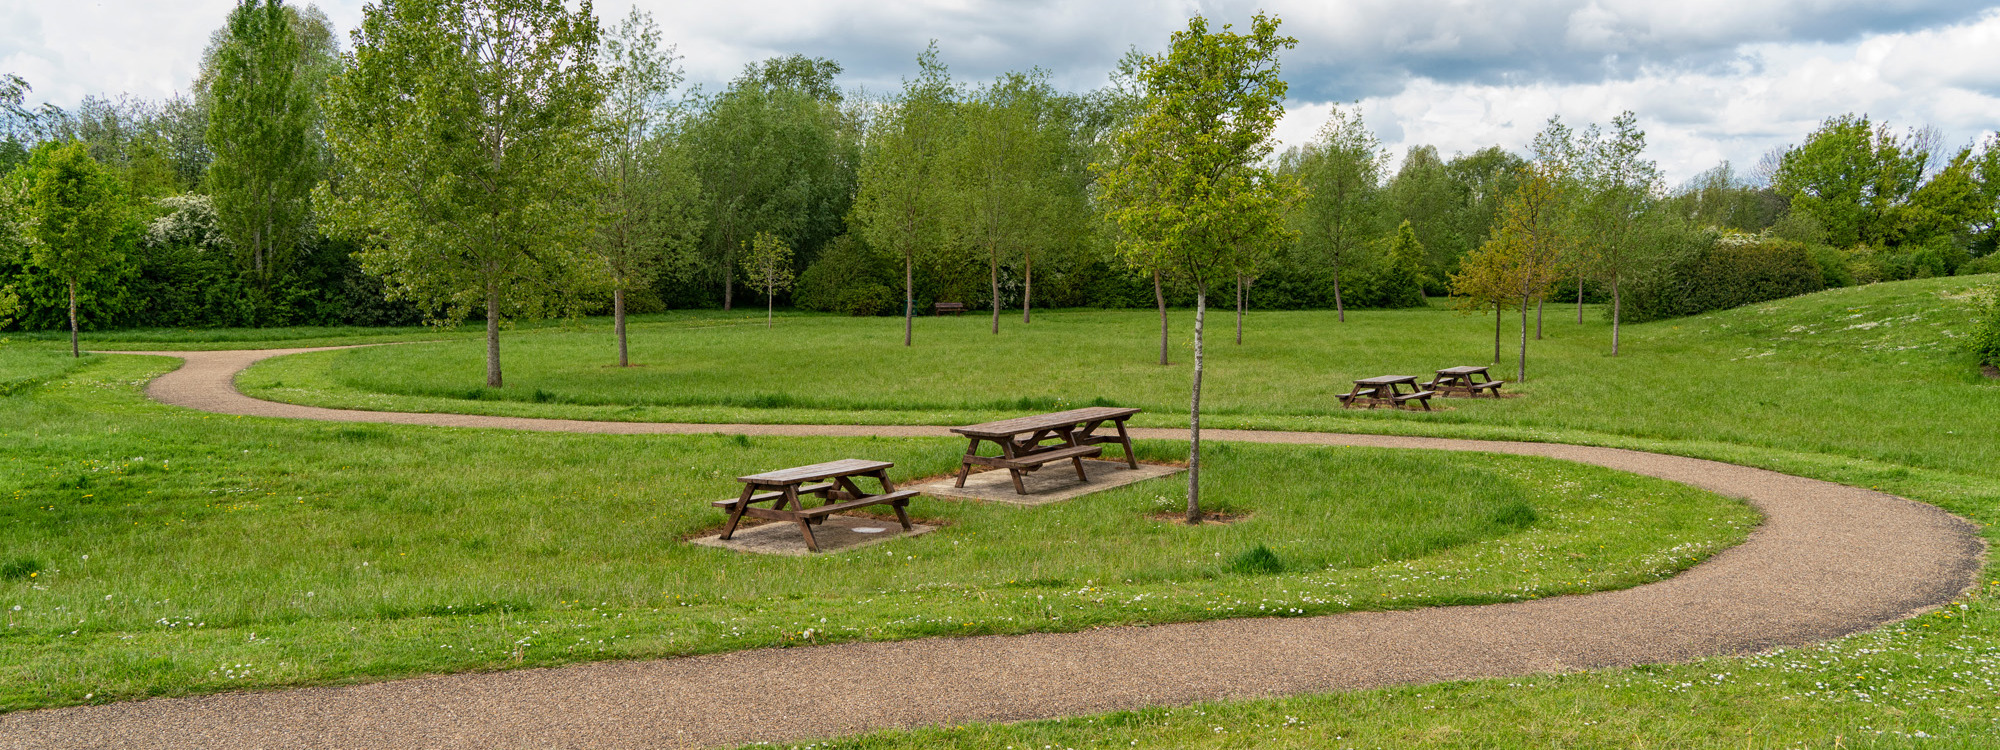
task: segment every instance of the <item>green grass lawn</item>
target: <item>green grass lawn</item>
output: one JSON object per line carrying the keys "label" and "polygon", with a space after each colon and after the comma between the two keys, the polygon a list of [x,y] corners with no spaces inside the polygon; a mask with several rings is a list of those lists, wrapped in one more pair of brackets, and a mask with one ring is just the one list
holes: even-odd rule
{"label": "green grass lawn", "polygon": [[[1042,508],[920,499],[911,511],[941,531],[855,552],[806,558],[751,556],[683,543],[720,526],[723,516],[706,501],[735,494],[734,476],[853,455],[895,461],[898,481],[950,472],[962,447],[956,440],[574,435],[298,422],[203,415],[145,401],[139,387],[168,364],[157,357],[104,356],[0,401],[0,614],[0,706],[8,709],[164,695],[861,639],[1069,630],[1106,625],[1504,601],[1635,585],[1669,575],[1743,538],[1756,519],[1742,504],[1679,485],[1551,460],[1382,450],[1216,444],[1205,483],[1213,508],[1251,515],[1237,524],[1191,528],[1148,517],[1178,505],[1179,479],[1160,479]],[[39,352],[8,350],[0,360],[52,371]],[[1279,564],[1247,569],[1239,559],[1262,545]],[[1172,461],[1184,447],[1144,445],[1142,458]]]}
{"label": "green grass lawn", "polygon": [[[703,500],[730,494],[734,474],[851,454],[898,461],[899,478],[945,472],[961,446],[953,441],[569,436],[204,417],[143,402],[137,389],[159,361],[117,356],[62,364],[35,346],[0,348],[0,371],[29,383],[1,401],[0,496],[9,498],[0,554],[0,590],[20,604],[0,645],[7,708],[129,697],[852,639],[1016,632],[1247,615],[1336,613],[1375,598],[1399,607],[1491,601],[1629,585],[1665,574],[1739,537],[1751,520],[1744,508],[1689,489],[1587,467],[1522,458],[1212,443],[1209,500],[1254,515],[1245,524],[1189,530],[1143,519],[1174,501],[1174,479],[1029,511],[920,499],[916,515],[946,523],[942,532],[854,554],[767,561],[667,542],[720,524]],[[1960,349],[1975,287],[1995,276],[1885,283],[1625,329],[1625,353],[1608,357],[1608,324],[1551,307],[1518,399],[1443,402],[1438,414],[1337,410],[1330,397],[1354,378],[1489,361],[1493,320],[1432,311],[1354,312],[1345,326],[1323,313],[1251,313],[1243,346],[1228,343],[1228,315],[1212,316],[1207,425],[1543,440],[1619,446],[1706,457],[1890,491],[1969,516],[2000,541],[2000,381],[1983,380]],[[973,318],[920,319],[915,350],[900,347],[899,320],[790,316],[769,331],[723,312],[649,317],[634,326],[634,369],[609,368],[613,343],[602,320],[507,333],[508,388],[484,390],[477,340],[282,357],[246,372],[241,384],[263,398],[339,406],[610,419],[827,423],[962,423],[1099,400],[1146,407],[1145,424],[1184,422],[1188,351],[1158,367],[1156,319],[1146,312],[1056,312],[993,337]],[[1670,665],[1145,710],[1052,721],[892,732],[814,743],[812,747],[1984,747],[2000,729],[2000,565],[1988,565],[1985,586],[1940,612],[1815,647]],[[1252,575],[1233,561],[1259,543],[1278,553],[1283,572]],[[1443,487],[1464,504],[1425,516],[1408,503]],[[1256,473],[1277,465],[1315,480],[1274,488]],[[1524,530],[1501,521],[1518,499],[1537,512]],[[1173,461],[1185,447],[1155,442],[1141,458]],[[1322,531],[1358,524],[1368,532],[1345,544]]]}

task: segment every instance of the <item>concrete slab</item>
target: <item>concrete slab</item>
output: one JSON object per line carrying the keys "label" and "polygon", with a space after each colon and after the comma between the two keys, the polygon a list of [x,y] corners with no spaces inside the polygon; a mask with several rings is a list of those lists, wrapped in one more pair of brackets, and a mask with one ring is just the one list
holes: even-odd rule
{"label": "concrete slab", "polygon": [[[897,521],[860,516],[831,515],[813,529],[821,554],[836,553],[870,546],[894,539],[918,535],[936,530],[937,526],[914,523],[912,531],[904,532]],[[690,540],[694,544],[751,553],[805,556],[812,554],[795,522],[773,521],[752,527],[740,526],[730,540],[721,540],[719,534]]]}
{"label": "concrete slab", "polygon": [[1005,469],[990,470],[969,475],[963,488],[954,487],[955,476],[926,484],[907,487],[933,497],[978,500],[1026,506],[1036,506],[1060,501],[1185,471],[1183,467],[1140,464],[1138,470],[1131,469],[1122,461],[1084,460],[1084,466],[1089,482],[1079,482],[1071,465],[1066,462],[1046,464],[1041,470],[1024,475],[1023,483],[1029,494],[1017,494]]}

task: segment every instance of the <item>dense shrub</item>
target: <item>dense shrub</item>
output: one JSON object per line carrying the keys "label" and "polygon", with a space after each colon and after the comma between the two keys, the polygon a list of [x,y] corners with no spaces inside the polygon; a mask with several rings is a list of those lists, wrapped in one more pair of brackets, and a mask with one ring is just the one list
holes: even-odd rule
{"label": "dense shrub", "polygon": [[1666,261],[1658,270],[1639,279],[1623,294],[1622,318],[1629,323],[1685,316],[1819,291],[1827,287],[1821,269],[1808,246],[1795,241],[1740,236],[1723,241],[1715,241],[1693,250],[1679,249],[1667,252]]}
{"label": "dense shrub", "polygon": [[793,304],[803,309],[865,316],[901,312],[898,301],[901,284],[899,269],[893,258],[870,247],[851,234],[831,241],[817,260],[800,275],[792,294]]}
{"label": "dense shrub", "polygon": [[2000,367],[2000,284],[1988,289],[1986,302],[1980,318],[1975,325],[1971,345],[1973,353],[1981,364]]}
{"label": "dense shrub", "polygon": [[1958,275],[1971,275],[1995,273],[2000,273],[2000,251],[1986,256],[1971,259],[1958,268]]}

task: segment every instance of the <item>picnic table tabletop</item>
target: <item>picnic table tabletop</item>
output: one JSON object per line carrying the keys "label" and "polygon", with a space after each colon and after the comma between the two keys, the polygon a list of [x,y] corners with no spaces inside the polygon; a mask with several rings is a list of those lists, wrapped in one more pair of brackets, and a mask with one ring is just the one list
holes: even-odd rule
{"label": "picnic table tabletop", "polygon": [[963,435],[981,437],[1005,437],[1051,429],[1062,428],[1086,422],[1127,419],[1142,409],[1127,407],[1085,407],[1060,412],[998,421],[956,428],[951,428],[953,432]]}
{"label": "picnic table tabletop", "polygon": [[1356,385],[1375,386],[1409,383],[1415,383],[1418,378],[1414,376],[1387,375],[1355,380]]}
{"label": "picnic table tabletop", "polygon": [[739,477],[738,481],[748,484],[769,485],[786,485],[844,476],[850,476],[885,470],[894,466],[893,462],[876,461],[860,459],[842,459],[829,462]]}
{"label": "picnic table tabletop", "polygon": [[1462,376],[1481,373],[1485,373],[1489,370],[1489,366],[1457,366],[1438,370],[1435,372],[1440,375],[1447,375]]}

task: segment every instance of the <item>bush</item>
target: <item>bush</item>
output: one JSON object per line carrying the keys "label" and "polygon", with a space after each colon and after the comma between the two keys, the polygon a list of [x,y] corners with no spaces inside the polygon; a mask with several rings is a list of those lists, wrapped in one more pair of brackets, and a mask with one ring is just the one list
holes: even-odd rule
{"label": "bush", "polygon": [[1827,284],[1808,245],[1790,240],[1747,237],[1713,242],[1691,253],[1684,251],[1670,252],[1668,261],[1658,271],[1636,281],[1623,297],[1622,318],[1628,322],[1641,322],[1696,314],[1824,290]]}
{"label": "bush", "polygon": [[1973,275],[1995,273],[2000,273],[2000,252],[1972,259],[1959,267],[1957,275]]}
{"label": "bush", "polygon": [[1973,354],[1981,364],[2000,367],[2000,285],[1988,288],[1987,299],[1982,315],[1975,325],[1971,343]]}
{"label": "bush", "polygon": [[899,269],[894,259],[873,249],[850,233],[832,240],[817,260],[800,275],[793,291],[793,304],[803,309],[824,312],[839,312],[857,315],[874,315],[900,311],[895,292],[901,285]]}

